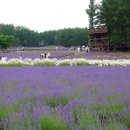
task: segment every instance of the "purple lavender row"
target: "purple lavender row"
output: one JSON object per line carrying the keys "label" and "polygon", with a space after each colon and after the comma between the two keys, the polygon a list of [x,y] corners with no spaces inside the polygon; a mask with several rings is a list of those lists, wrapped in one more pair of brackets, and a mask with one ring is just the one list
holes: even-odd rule
{"label": "purple lavender row", "polygon": [[[5,129],[16,130],[20,129],[21,130],[27,129],[28,130],[46,130],[44,129],[53,130],[53,129],[60,130],[81,130],[85,129],[90,130],[103,130],[105,126],[106,128],[121,129],[126,130],[129,128],[130,110],[130,84],[129,80],[130,74],[130,67],[106,67],[90,66],[86,67],[82,66],[75,66],[71,67],[0,67],[0,127]],[[111,120],[113,122],[108,122]]]}
{"label": "purple lavender row", "polygon": [[[40,54],[42,53],[38,52],[9,52],[7,53],[0,53],[1,58],[3,56],[4,56],[8,58],[9,59],[16,58],[20,58],[18,57],[22,55],[23,58],[32,58],[30,59],[40,58]],[[50,57],[53,58],[59,58],[72,55],[75,53],[69,52],[50,52]],[[47,55],[47,52],[46,53]]]}

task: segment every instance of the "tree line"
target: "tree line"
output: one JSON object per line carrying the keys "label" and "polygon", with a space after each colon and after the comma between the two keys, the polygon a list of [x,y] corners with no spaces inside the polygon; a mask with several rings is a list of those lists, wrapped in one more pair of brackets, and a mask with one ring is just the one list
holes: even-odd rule
{"label": "tree line", "polygon": [[89,28],[92,28],[98,26],[107,26],[108,30],[108,36],[110,44],[112,45],[115,50],[121,47],[124,48],[130,48],[130,0],[102,0],[101,3],[97,4],[95,4],[95,0],[90,0],[90,3],[88,8],[86,11],[89,16]]}
{"label": "tree line", "polygon": [[[17,46],[34,47],[42,46],[55,45],[60,45],[68,47],[71,46],[76,46],[87,45],[88,43],[88,29],[86,28],[71,28],[56,30],[47,31],[39,33],[39,32],[32,30],[31,30],[28,28],[21,26],[15,26],[11,24],[0,24],[0,48],[5,48],[5,49],[10,46]],[[5,35],[6,39],[8,37],[13,37],[12,44],[10,43],[12,42],[8,43],[7,40],[5,45],[4,42],[2,43],[1,37],[4,37]],[[7,42],[8,44],[7,46]]]}

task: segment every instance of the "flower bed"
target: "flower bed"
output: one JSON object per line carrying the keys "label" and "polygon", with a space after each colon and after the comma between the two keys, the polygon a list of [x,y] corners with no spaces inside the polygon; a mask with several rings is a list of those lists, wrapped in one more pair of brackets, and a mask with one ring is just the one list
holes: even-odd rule
{"label": "flower bed", "polygon": [[38,59],[40,58],[34,59],[30,59],[28,58],[24,59],[20,60],[22,59],[12,58],[14,59],[10,59],[6,61],[0,61],[0,66],[85,66],[90,65],[105,66],[130,66],[130,60],[123,59],[115,60],[94,60],[79,58],[81,59],[68,59],[60,60],[53,58],[55,59]]}
{"label": "flower bed", "polygon": [[84,66],[80,66],[63,67],[57,66],[59,67],[0,67],[0,129],[3,130],[128,130],[130,127],[130,84],[129,80],[130,74],[130,67],[121,67],[123,66],[109,67],[90,66],[86,67]]}

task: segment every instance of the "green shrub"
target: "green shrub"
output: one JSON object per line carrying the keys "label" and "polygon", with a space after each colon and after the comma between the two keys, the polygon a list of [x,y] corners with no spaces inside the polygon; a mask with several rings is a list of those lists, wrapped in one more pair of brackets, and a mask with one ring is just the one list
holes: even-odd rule
{"label": "green shrub", "polygon": [[40,114],[39,121],[40,125],[42,130],[68,130],[68,128],[66,124],[65,123],[64,119],[62,117],[54,115],[46,115],[42,114],[41,116]]}

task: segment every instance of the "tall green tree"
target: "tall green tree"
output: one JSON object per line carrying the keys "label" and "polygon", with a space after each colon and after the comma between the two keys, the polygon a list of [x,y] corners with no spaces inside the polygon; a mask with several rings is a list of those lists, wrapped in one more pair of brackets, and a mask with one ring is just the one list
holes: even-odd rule
{"label": "tall green tree", "polygon": [[92,28],[94,28],[95,21],[96,17],[95,19],[96,15],[96,12],[98,8],[98,5],[95,4],[95,0],[90,0],[89,8],[87,9],[86,10],[87,15],[88,13],[89,19],[89,26],[90,30]]}

